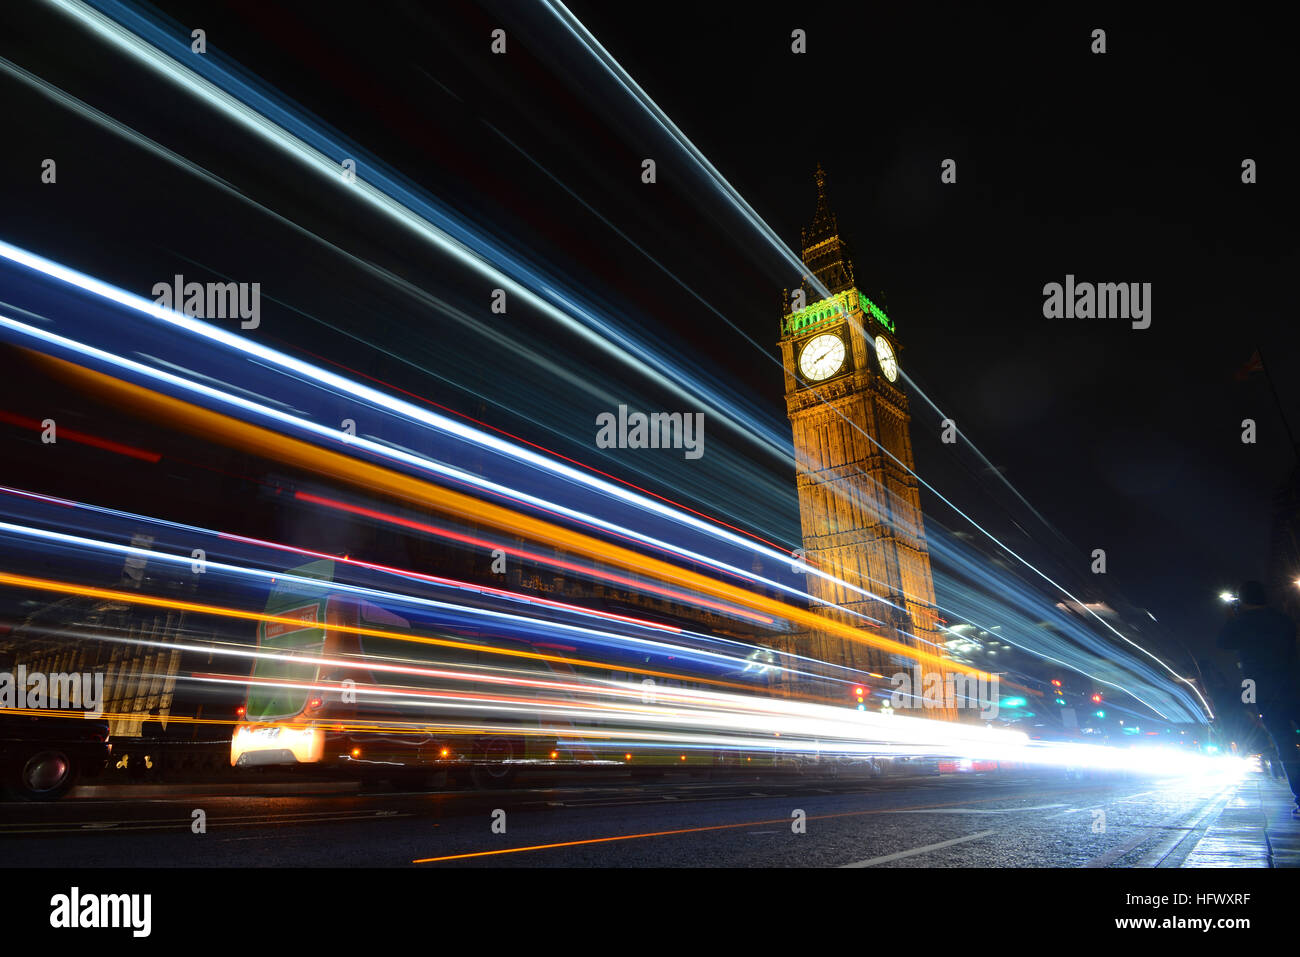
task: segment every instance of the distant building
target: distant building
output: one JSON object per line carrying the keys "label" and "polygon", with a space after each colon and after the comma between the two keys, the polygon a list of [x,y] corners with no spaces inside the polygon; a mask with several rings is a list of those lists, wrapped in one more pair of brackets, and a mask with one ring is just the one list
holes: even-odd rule
{"label": "distant building", "polygon": [[[155,707],[170,736],[189,737],[194,733],[195,723],[183,719],[202,718],[207,698],[197,688],[180,685],[178,678],[195,670],[212,670],[213,627],[187,612],[113,599],[72,595],[45,604],[27,616],[0,641],[0,659],[11,663],[9,667],[25,666],[27,672],[105,674],[104,711],[114,737],[140,736],[143,723]],[[193,599],[197,576],[178,575],[172,580],[150,582],[152,594]],[[118,591],[140,590],[148,580],[148,560],[134,556],[125,561]],[[136,535],[132,546],[148,548],[153,539]],[[187,651],[184,646],[206,647],[207,651]]]}

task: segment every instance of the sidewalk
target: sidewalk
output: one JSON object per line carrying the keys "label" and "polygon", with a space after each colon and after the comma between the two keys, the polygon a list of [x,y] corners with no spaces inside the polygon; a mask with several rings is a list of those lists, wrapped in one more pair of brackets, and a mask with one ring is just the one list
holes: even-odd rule
{"label": "sidewalk", "polygon": [[1180,866],[1187,868],[1241,868],[1300,867],[1300,822],[1290,815],[1295,802],[1287,784],[1261,773],[1253,773],[1243,779],[1236,794]]}
{"label": "sidewalk", "polygon": [[245,781],[150,783],[126,783],[78,785],[70,792],[70,798],[85,798],[130,800],[148,798],[174,798],[184,795],[207,795],[240,797],[312,794],[355,793],[361,788],[356,781],[304,781],[282,780],[278,781]]}

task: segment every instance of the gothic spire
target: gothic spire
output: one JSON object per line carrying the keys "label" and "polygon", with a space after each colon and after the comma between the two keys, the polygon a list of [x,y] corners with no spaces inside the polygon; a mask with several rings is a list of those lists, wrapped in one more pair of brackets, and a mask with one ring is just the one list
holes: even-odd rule
{"label": "gothic spire", "polygon": [[[836,218],[830,207],[826,188],[827,176],[819,162],[816,168],[817,201],[812,224],[801,231],[802,245],[802,260],[833,295],[854,285],[854,269],[847,245],[840,237]],[[811,302],[823,297],[809,284],[809,276],[805,275],[803,279],[806,293]]]}

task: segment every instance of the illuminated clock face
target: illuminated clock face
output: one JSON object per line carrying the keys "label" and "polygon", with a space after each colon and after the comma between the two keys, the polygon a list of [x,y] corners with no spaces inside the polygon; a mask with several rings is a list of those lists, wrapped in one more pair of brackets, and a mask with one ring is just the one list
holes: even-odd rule
{"label": "illuminated clock face", "polygon": [[828,378],[843,367],[846,353],[844,342],[839,336],[832,334],[823,334],[814,337],[804,345],[799,358],[799,368],[804,377],[811,381],[820,381]]}
{"label": "illuminated clock face", "polygon": [[882,371],[890,382],[895,382],[898,376],[899,368],[897,360],[893,350],[888,341],[882,336],[877,336],[874,342],[878,361]]}

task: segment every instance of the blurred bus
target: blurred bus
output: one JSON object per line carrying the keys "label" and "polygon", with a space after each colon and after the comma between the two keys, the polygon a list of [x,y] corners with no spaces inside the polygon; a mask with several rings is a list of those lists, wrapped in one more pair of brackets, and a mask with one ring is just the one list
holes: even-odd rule
{"label": "blurred bus", "polygon": [[754,747],[724,748],[674,741],[667,720],[683,703],[675,693],[719,688],[767,697],[775,656],[763,649],[702,685],[690,677],[647,676],[630,663],[574,668],[576,648],[540,641],[536,637],[493,634],[491,641],[402,618],[333,584],[334,562],[325,560],[291,569],[273,583],[265,613],[277,620],[258,622],[257,654],[231,743],[231,765],[242,768],[271,766],[333,769],[357,776],[417,783],[437,772],[468,773],[479,787],[507,787],[524,768],[621,770],[635,777],[657,777],[670,770],[699,774],[806,773],[827,774],[934,773],[932,761],[787,749],[778,735],[751,734]]}
{"label": "blurred bus", "polygon": [[[554,680],[557,672],[544,661],[440,644],[416,633],[410,622],[372,603],[332,588],[333,562],[326,559],[292,569],[274,582],[265,613],[280,620],[259,622],[257,652],[246,697],[232,735],[230,763],[235,767],[300,766],[337,769],[362,777],[414,778],[431,771],[469,771],[480,786],[506,786],[522,765],[554,762],[558,757],[555,734],[522,702],[513,715],[503,719],[500,704],[483,707],[483,679],[497,684],[497,695],[509,698],[522,676]],[[447,644],[473,645],[449,636]]]}

